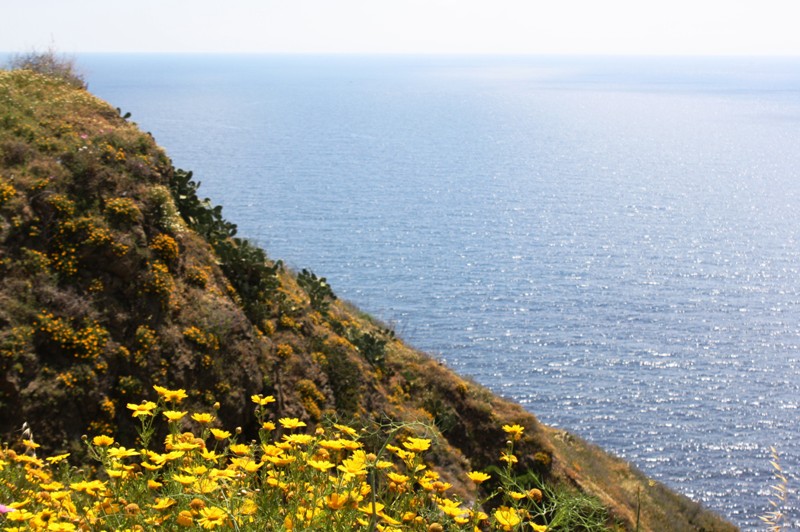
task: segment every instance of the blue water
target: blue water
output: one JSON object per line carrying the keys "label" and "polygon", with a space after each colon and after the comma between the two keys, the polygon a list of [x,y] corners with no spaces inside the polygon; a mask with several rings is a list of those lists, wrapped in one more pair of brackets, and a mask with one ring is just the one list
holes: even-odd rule
{"label": "blue water", "polygon": [[[800,469],[800,179],[800,59],[545,58],[225,56],[81,56],[93,92],[125,110],[167,150],[177,166],[194,170],[205,194],[273,257],[327,277],[338,294],[388,322],[408,341],[501,394],[520,402],[546,422],[575,432],[638,465],[642,470],[747,528],[757,528],[772,480],[767,449],[776,446],[795,490]],[[791,498],[787,509],[795,527],[800,526],[800,506]]]}

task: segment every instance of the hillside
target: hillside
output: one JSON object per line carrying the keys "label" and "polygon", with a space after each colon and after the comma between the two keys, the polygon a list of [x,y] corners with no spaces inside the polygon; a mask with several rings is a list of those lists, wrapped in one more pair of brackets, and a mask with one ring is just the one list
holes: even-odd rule
{"label": "hillside", "polygon": [[466,472],[499,467],[507,437],[501,426],[519,424],[525,435],[516,445],[519,472],[533,471],[554,489],[588,495],[606,507],[608,527],[646,530],[735,530],[732,525],[636,471],[633,467],[570,434],[543,425],[524,409],[457,375],[432,358],[407,346],[382,324],[339,299],[323,279],[308,271],[295,273],[236,235],[236,226],[223,218],[221,209],[198,197],[198,185],[191,174],[175,168],[154,139],[86,90],[28,71],[0,72],[0,440],[14,444],[26,422],[44,452],[70,452],[77,461],[85,454],[82,435],[112,434],[122,442],[134,442],[137,424],[125,404],[156,397],[153,384],[187,390],[186,408],[216,409],[220,427],[241,427],[244,437],[254,437],[258,430],[250,397],[259,394],[276,397],[275,417],[297,417],[311,427],[330,418],[366,429],[376,442],[400,424],[423,427],[434,444],[428,459],[456,490],[469,498]]}

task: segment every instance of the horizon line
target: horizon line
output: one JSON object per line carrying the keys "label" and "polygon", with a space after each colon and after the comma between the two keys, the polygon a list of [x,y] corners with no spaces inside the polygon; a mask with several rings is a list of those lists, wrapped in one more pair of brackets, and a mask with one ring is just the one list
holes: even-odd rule
{"label": "horizon line", "polygon": [[[55,51],[57,55],[67,56],[82,55],[154,55],[217,56],[310,56],[391,57],[528,57],[601,58],[793,58],[800,58],[800,53],[766,53],[762,52],[740,53],[697,53],[675,52],[545,52],[512,52],[494,51],[490,52],[462,51],[451,52],[439,51],[434,52],[418,51],[400,52],[330,51],[201,51],[172,50],[156,51],[137,51],[133,50],[117,51],[82,50],[84,51]],[[25,51],[16,51],[0,50],[0,55],[13,56],[40,52],[36,48]]]}

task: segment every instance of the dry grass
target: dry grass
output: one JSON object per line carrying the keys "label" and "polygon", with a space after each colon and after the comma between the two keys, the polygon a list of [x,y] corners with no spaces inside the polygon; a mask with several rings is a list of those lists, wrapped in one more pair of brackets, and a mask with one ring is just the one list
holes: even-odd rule
{"label": "dry grass", "polygon": [[771,459],[770,463],[773,470],[773,475],[776,483],[770,486],[771,492],[769,503],[772,509],[759,518],[768,526],[768,530],[772,532],[779,532],[783,530],[785,525],[785,515],[782,509],[787,501],[788,491],[788,481],[781,467],[779,454],[775,448],[771,447],[770,451]]}

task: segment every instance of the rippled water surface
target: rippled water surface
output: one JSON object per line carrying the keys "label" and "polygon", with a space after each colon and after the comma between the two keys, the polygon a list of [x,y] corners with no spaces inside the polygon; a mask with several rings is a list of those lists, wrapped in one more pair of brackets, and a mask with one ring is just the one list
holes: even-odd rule
{"label": "rippled water surface", "polygon": [[[392,324],[404,338],[501,394],[517,399],[547,423],[574,431],[638,465],[645,472],[729,517],[744,528],[756,528],[758,515],[768,510],[769,446],[776,445],[795,488],[800,470],[800,352],[800,61],[787,59],[660,59],[179,56],[81,56],[93,92],[119,106],[163,145],[179,167],[193,169],[203,192],[225,208],[226,217],[276,258],[327,277],[337,293]],[[795,526],[800,526],[798,504],[788,505]]]}

